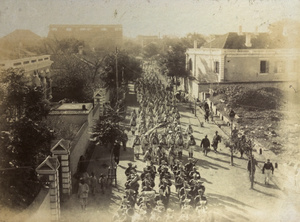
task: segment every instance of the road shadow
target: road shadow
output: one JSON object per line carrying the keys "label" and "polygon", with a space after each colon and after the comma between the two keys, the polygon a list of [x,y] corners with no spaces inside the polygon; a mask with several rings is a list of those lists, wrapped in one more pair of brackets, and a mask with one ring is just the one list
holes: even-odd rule
{"label": "road shadow", "polygon": [[201,176],[201,181],[203,181],[205,183],[209,184],[213,184],[213,183],[209,181],[202,177]]}
{"label": "road shadow", "polygon": [[260,186],[268,188],[277,190],[281,190],[275,183],[273,184],[266,184],[259,182],[255,181],[255,184],[260,185]]}
{"label": "road shadow", "polygon": [[207,157],[216,161],[222,162],[228,164],[230,163],[230,160],[228,161],[220,159],[221,158],[216,158],[211,156],[207,156]]}
{"label": "road shadow", "polygon": [[229,168],[221,166],[221,165],[214,163],[212,163],[206,160],[202,159],[199,159],[201,160],[197,162],[197,165],[205,169],[207,169],[211,168],[215,170],[218,170],[219,168],[227,170],[229,170]]}
{"label": "road shadow", "polygon": [[[243,202],[237,200],[231,197],[217,194],[207,193],[208,205],[208,207],[212,206],[213,209],[217,208],[222,209],[222,217],[225,217],[226,221],[229,219],[233,221],[249,221],[249,220],[246,215],[249,212],[244,208],[247,207],[253,208],[253,207]],[[229,210],[228,207],[234,208],[239,211],[242,213],[240,213],[234,212]]]}

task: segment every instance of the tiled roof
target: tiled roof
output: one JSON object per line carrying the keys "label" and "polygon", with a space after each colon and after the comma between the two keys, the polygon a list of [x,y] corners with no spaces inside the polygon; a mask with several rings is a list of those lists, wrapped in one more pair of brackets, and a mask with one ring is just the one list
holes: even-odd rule
{"label": "tiled roof", "polygon": [[233,49],[263,49],[270,48],[270,45],[273,45],[274,48],[274,44],[270,44],[269,34],[267,33],[260,33],[256,35],[254,33],[250,33],[251,37],[251,44],[253,44],[249,47],[248,48],[245,44],[246,40],[246,36],[245,32],[243,35],[238,35],[238,33],[229,32],[227,34],[216,37],[214,40],[203,45],[202,48],[212,48]]}
{"label": "tiled roof", "polygon": [[1,38],[1,39],[6,40],[13,41],[24,42],[22,41],[27,40],[36,41],[41,39],[42,38],[38,35],[29,30],[25,29],[18,29],[16,30]]}

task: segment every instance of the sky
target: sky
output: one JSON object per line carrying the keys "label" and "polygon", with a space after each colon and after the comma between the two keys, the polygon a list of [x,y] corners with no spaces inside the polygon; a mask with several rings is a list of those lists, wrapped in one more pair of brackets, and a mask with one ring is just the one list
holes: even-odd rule
{"label": "sky", "polygon": [[123,24],[123,35],[127,37],[135,37],[138,35],[165,35],[182,37],[189,33],[198,33],[207,35],[212,34],[223,34],[229,32],[237,32],[240,26],[242,26],[243,31],[254,32],[257,26],[259,32],[266,32],[269,24],[286,18],[300,21],[300,0],[0,0],[0,38],[17,29],[28,29],[43,37],[47,36],[50,24]]}

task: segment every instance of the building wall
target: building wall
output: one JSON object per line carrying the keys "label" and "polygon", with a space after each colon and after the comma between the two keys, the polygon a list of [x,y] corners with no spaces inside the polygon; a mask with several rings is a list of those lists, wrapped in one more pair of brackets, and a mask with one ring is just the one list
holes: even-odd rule
{"label": "building wall", "polygon": [[[294,80],[299,81],[299,76],[300,50],[294,49],[246,49],[242,50],[222,49],[208,49],[196,48],[196,49],[187,49],[187,69],[190,70],[192,76],[196,77],[201,82],[212,82],[232,81],[236,82],[253,81],[285,81]],[[260,73],[260,61],[268,61],[268,73]],[[215,73],[215,62],[219,62],[219,72]],[[284,65],[284,71],[280,71],[282,62]]]}
{"label": "building wall", "polygon": [[[263,54],[237,55],[239,54],[231,55],[226,55],[224,63],[224,81],[236,81],[234,82],[241,81],[282,81],[297,80],[297,71],[294,67],[294,63],[300,62],[300,57],[296,55],[294,56],[290,55],[287,53],[276,54],[270,55],[261,53]],[[260,61],[268,61],[268,73],[260,73]],[[284,64],[284,71],[281,71],[279,65],[280,67],[283,62]]]}
{"label": "building wall", "polygon": [[59,40],[69,38],[75,38],[79,40],[83,40],[84,42],[92,47],[96,47],[105,43],[113,44],[118,46],[122,44],[123,32],[122,25],[50,25],[48,35],[49,38],[53,38]]}
{"label": "building wall", "polygon": [[221,67],[222,57],[222,52],[221,50],[211,49],[213,50],[207,49],[189,49],[187,52],[187,62],[192,64],[187,64],[187,69],[192,68],[192,70],[190,70],[191,75],[196,78],[201,82],[216,82],[220,81],[221,77],[221,69],[219,68],[220,72],[218,73],[215,72],[215,62],[219,62],[219,67]]}

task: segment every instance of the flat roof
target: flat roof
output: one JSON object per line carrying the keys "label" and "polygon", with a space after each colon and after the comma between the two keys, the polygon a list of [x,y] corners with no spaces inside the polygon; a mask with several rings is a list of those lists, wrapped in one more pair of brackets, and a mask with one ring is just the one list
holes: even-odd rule
{"label": "flat roof", "polygon": [[65,103],[63,104],[57,108],[55,109],[58,110],[66,110],[64,111],[71,110],[82,110],[82,106],[85,105],[86,109],[89,110],[92,108],[93,104],[91,103]]}

